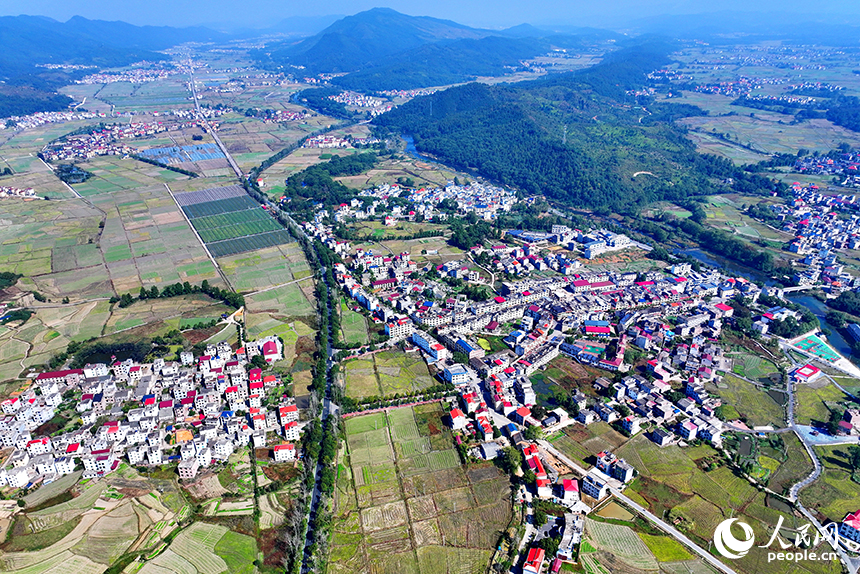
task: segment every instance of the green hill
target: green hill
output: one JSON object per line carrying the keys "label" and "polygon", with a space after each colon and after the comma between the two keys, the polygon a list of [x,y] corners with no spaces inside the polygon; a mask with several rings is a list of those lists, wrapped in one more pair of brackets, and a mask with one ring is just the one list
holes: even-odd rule
{"label": "green hill", "polygon": [[[713,193],[719,181],[730,176],[746,189],[771,188],[770,181],[737,171],[728,161],[698,154],[682,132],[669,121],[674,117],[704,113],[693,106],[653,105],[650,101],[627,93],[643,87],[647,73],[666,64],[672,46],[652,39],[608,55],[602,63],[582,72],[553,76],[545,80],[508,85],[470,84],[416,99],[374,120],[374,124],[383,131],[414,136],[416,147],[457,168],[474,171],[499,182],[516,186],[530,194],[539,194],[573,205],[629,210],[658,199],[681,200],[691,196]],[[644,103],[653,114],[653,119],[642,109]]]}
{"label": "green hill", "polygon": [[433,42],[488,36],[488,32],[475,29],[450,21],[427,17],[408,16],[387,8],[375,8],[339,20],[318,34],[299,42],[282,42],[267,46],[265,50],[255,51],[255,56],[262,65],[275,66],[293,65],[303,66],[312,74],[323,72],[351,72],[376,63],[387,57]]}

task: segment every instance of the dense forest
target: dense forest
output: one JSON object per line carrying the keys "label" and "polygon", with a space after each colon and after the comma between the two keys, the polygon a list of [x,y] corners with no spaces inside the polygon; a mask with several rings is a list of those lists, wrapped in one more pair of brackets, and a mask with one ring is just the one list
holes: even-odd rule
{"label": "dense forest", "polygon": [[715,193],[722,181],[743,194],[770,191],[774,184],[765,178],[745,173],[727,161],[698,154],[693,144],[669,121],[683,115],[698,115],[703,112],[694,106],[660,105],[650,118],[639,100],[628,92],[642,86],[646,73],[667,63],[670,46],[661,42],[648,42],[610,54],[600,65],[577,73],[558,75],[546,80],[510,85],[469,84],[415,100],[373,120],[380,133],[412,135],[419,150],[430,153],[456,168],[478,172],[502,184],[515,186],[530,194],[539,194],[572,205],[603,207],[626,213],[657,199],[682,200],[688,197]]}
{"label": "dense forest", "polygon": [[511,72],[513,68],[520,66],[519,62],[549,51],[551,43],[533,38],[520,39],[492,36],[485,38],[433,43],[385,59],[365,69],[334,79],[333,83],[347,89],[366,91],[376,91],[419,88],[452,84],[474,79],[478,76],[502,75]]}
{"label": "dense forest", "polygon": [[377,161],[377,157],[375,153],[370,152],[342,157],[335,155],[327,162],[315,165],[291,176],[286,180],[285,201],[289,202],[289,211],[295,214],[310,214],[314,204],[319,203],[329,206],[338,204],[349,200],[355,196],[355,191],[332,178],[339,176],[359,174],[373,167]]}

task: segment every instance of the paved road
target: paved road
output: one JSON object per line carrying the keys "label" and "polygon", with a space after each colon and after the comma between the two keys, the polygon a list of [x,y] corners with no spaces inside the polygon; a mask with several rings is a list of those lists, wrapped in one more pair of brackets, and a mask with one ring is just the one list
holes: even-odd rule
{"label": "paved road", "polygon": [[[658,517],[625,495],[618,488],[610,488],[610,492],[617,498],[635,510],[668,534],[672,536],[697,554],[709,564],[725,574],[737,574],[737,572],[700,547],[673,526]],[[586,471],[563,454],[546,441],[540,440],[539,445],[577,472],[584,476]]]}
{"label": "paved road", "polygon": [[199,103],[194,76],[193,63],[189,57],[188,64],[189,68],[190,88],[192,92],[195,108],[198,118],[205,128],[212,136],[226,158],[231,168],[232,168],[241,183],[244,179],[244,174],[236,162],[232,157],[216,132],[209,123],[207,119],[203,116]]}

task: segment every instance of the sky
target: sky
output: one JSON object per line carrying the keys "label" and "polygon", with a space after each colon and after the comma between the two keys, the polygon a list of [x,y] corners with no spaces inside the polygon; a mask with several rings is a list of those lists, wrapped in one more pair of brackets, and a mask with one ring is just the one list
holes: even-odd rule
{"label": "sky", "polygon": [[[407,14],[445,18],[476,27],[499,28],[525,23],[585,26],[621,27],[638,19],[667,14],[690,14],[721,11],[796,13],[808,14],[812,11],[811,4],[805,0],[648,0],[535,0],[526,3],[520,0],[336,0],[103,0],[0,0],[0,15],[44,15],[63,21],[77,14],[91,19],[120,20],[139,25],[170,25],[177,26],[200,25],[270,27],[286,17],[297,16],[349,15],[378,6],[386,6]],[[847,0],[815,0],[816,19],[825,14],[832,23],[860,24],[860,3]]]}

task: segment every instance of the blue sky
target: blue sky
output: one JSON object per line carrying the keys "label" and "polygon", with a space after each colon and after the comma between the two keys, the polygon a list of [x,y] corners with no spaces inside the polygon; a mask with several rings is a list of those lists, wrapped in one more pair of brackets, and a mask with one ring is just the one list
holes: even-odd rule
{"label": "blue sky", "polygon": [[168,25],[179,26],[218,23],[258,27],[267,27],[289,16],[315,16],[333,14],[352,14],[377,6],[386,6],[411,15],[426,15],[454,20],[468,25],[486,27],[506,27],[526,22],[536,24],[619,26],[639,18],[667,14],[689,14],[727,10],[736,10],[750,12],[809,13],[815,10],[818,18],[824,13],[831,22],[858,25],[860,21],[860,3],[843,0],[817,0],[814,4],[799,0],[657,0],[536,0],[528,2],[521,0],[327,0],[145,0],[0,0],[0,15],[32,14],[49,16],[63,21],[76,14],[93,19],[122,20],[135,24]]}

